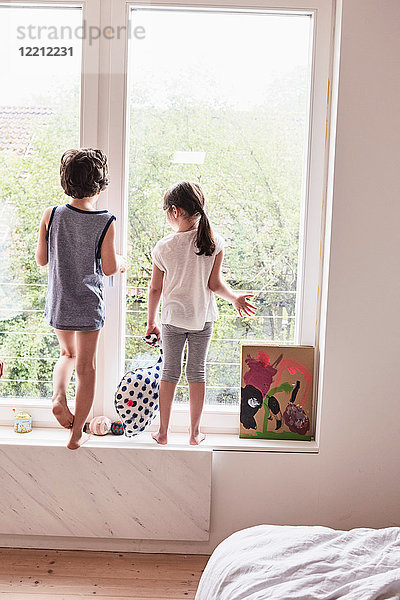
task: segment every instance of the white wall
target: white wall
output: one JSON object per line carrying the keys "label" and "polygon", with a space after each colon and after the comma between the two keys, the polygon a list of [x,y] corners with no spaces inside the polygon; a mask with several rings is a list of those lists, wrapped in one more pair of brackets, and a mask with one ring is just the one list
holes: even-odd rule
{"label": "white wall", "polygon": [[400,400],[399,381],[400,341],[400,274],[399,270],[400,230],[400,2],[396,0],[343,0],[342,29],[335,165],[333,189],[331,245],[327,296],[325,360],[321,390],[320,455],[219,452],[214,455],[210,543],[167,543],[66,540],[31,540],[30,545],[143,550],[209,552],[221,540],[235,530],[260,523],[281,524],[319,524],[346,529],[359,526],[378,527],[400,525]]}
{"label": "white wall", "polygon": [[344,529],[361,526],[378,527],[400,525],[400,389],[399,385],[400,337],[400,192],[400,2],[396,0],[343,0],[336,145],[333,185],[332,223],[326,318],[325,363],[322,375],[320,455],[232,454],[217,455],[212,516],[213,540],[217,541],[229,531],[257,523],[288,524],[321,524]]}
{"label": "white wall", "polygon": [[400,2],[396,0],[343,0],[341,53],[340,59],[336,147],[333,186],[332,224],[326,319],[325,357],[322,388],[319,455],[218,455],[216,462],[215,492],[212,515],[214,541],[221,538],[230,530],[262,522],[281,524],[321,524],[344,529],[360,526],[380,527],[400,524],[400,390],[399,386],[400,336],[400,269]]}

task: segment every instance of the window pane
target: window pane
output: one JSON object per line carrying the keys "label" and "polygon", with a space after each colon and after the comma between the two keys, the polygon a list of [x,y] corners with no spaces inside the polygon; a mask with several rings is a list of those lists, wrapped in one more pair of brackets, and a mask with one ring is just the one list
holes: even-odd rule
{"label": "window pane", "polygon": [[[66,200],[59,182],[59,163],[62,152],[71,147],[79,147],[79,129],[81,42],[73,32],[82,23],[82,12],[80,8],[9,6],[0,5],[0,20],[2,24],[2,35],[0,39],[0,64],[2,85],[0,90],[0,356],[5,362],[5,371],[0,383],[0,396],[22,398],[50,398],[52,393],[51,379],[53,366],[58,354],[58,344],[53,331],[47,324],[43,317],[47,278],[47,269],[37,268],[35,261],[36,240],[40,219],[45,208]],[[61,47],[71,48],[65,56],[47,56],[58,52],[47,48]]]}
{"label": "window pane", "polygon": [[[215,325],[208,361],[208,403],[238,403],[240,340],[267,340],[293,342],[296,320],[297,271],[307,143],[312,16],[305,14],[286,14],[268,12],[144,9],[132,8],[132,26],[141,25],[147,31],[144,39],[131,38],[129,63],[130,151],[129,158],[129,256],[131,265],[128,284],[126,356],[128,365],[143,360],[143,344],[140,339],[145,330],[147,287],[151,271],[151,249],[160,238],[171,232],[161,208],[163,192],[181,178],[197,181],[204,187],[208,201],[208,211],[213,228],[227,240],[224,264],[225,277],[235,289],[254,293],[258,310],[257,317],[240,319],[231,305],[218,299],[220,315]],[[184,402],[187,396],[182,377],[179,398]]]}

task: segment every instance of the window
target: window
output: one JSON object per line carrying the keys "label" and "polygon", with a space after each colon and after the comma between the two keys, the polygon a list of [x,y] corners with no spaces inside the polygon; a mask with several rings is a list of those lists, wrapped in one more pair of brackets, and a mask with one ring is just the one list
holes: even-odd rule
{"label": "window", "polygon": [[[59,353],[53,331],[43,318],[47,273],[37,268],[34,259],[38,222],[45,207],[64,200],[59,184],[59,158],[65,148],[79,145],[80,86],[81,68],[81,43],[77,38],[69,39],[66,45],[71,49],[65,57],[35,56],[35,47],[44,48],[55,45],[49,36],[50,27],[76,29],[82,22],[82,9],[77,7],[32,7],[24,5],[0,6],[0,16],[3,32],[0,43],[2,60],[2,81],[8,83],[0,88],[0,353],[5,365],[4,377],[0,380],[0,395],[8,400],[8,404],[23,402],[39,406],[52,395],[52,370]],[[72,384],[68,394],[73,401],[74,389]]]}
{"label": "window", "polygon": [[[285,14],[278,12],[174,9],[156,8],[131,8],[131,21],[144,26],[148,34],[145,39],[131,38],[128,64],[130,124],[128,232],[130,269],[127,291],[127,324],[126,343],[127,365],[149,359],[141,341],[146,322],[147,291],[152,265],[149,250],[164,235],[171,233],[160,205],[164,190],[180,179],[196,180],[203,185],[209,199],[209,213],[213,227],[226,238],[225,275],[234,289],[253,293],[258,307],[257,317],[240,319],[228,302],[219,301],[220,316],[215,325],[207,366],[207,403],[212,405],[239,404],[240,340],[268,340],[292,343],[296,337],[298,265],[301,209],[305,201],[304,178],[307,172],[312,26],[312,14]],[[187,401],[184,375],[177,390],[177,400]]]}
{"label": "window", "polygon": [[[51,369],[58,352],[55,336],[42,319],[46,274],[35,267],[33,256],[38,223],[43,208],[64,199],[58,178],[59,155],[68,147],[101,147],[109,156],[111,185],[100,197],[99,208],[108,207],[117,217],[119,251],[128,252],[131,268],[127,279],[117,274],[106,283],[107,319],[99,347],[98,380],[94,414],[113,414],[113,392],[126,367],[149,361],[153,353],[140,341],[146,322],[146,295],[151,266],[150,250],[158,239],[169,232],[161,206],[162,191],[182,177],[200,181],[206,191],[211,223],[226,238],[225,276],[235,288],[254,292],[259,311],[256,318],[240,320],[225,301],[219,302],[220,312],[208,360],[208,404],[203,423],[221,430],[237,429],[239,366],[239,339],[268,340],[314,344],[316,332],[323,196],[325,187],[325,146],[332,7],[326,0],[312,0],[304,11],[292,0],[280,6],[261,0],[250,10],[236,0],[228,11],[207,0],[199,9],[195,1],[170,4],[161,0],[156,7],[122,0],[44,2],[40,5],[28,1],[12,7],[0,4],[8,26],[2,56],[9,55],[6,79],[18,81],[0,92],[1,127],[0,142],[1,323],[0,354],[7,369],[0,385],[3,406],[35,399],[33,405],[47,409],[50,424]],[[18,57],[18,48],[28,46],[73,46],[72,57]],[[175,427],[186,427],[184,378],[178,397],[183,407],[175,412]],[[29,149],[16,147],[21,136],[30,137]],[[50,25],[58,39],[50,41]],[[7,128],[15,133],[5,142]],[[22,135],[15,135],[16,120]],[[20,111],[14,118],[12,106]]]}

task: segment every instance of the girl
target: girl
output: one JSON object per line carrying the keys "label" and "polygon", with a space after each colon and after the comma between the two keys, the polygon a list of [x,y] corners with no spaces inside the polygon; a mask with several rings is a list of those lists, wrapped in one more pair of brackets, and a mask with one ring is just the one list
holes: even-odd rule
{"label": "girl", "polygon": [[[109,183],[106,155],[100,149],[67,150],[62,156],[60,168],[61,184],[66,194],[73,199],[69,204],[46,209],[41,220],[35,260],[40,267],[49,264],[49,274],[45,313],[46,318],[55,331],[60,345],[60,357],[55,365],[53,375],[53,414],[62,426],[71,430],[67,448],[78,449],[89,437],[83,430],[94,399],[96,372],[96,353],[100,331],[104,324],[105,310],[103,295],[103,274],[108,276],[126,269],[125,259],[115,253],[114,239],[115,233],[114,216],[106,210],[94,210],[99,194]],[[77,385],[75,415],[68,408],[66,395],[74,365],[76,369]]]}
{"label": "girl", "polygon": [[[163,206],[169,223],[175,231],[158,242],[152,251],[153,269],[149,292],[147,334],[155,333],[162,338],[164,358],[160,387],[160,430],[152,437],[160,444],[166,444],[172,404],[177,384],[181,376],[183,349],[187,340],[188,346],[186,373],[189,387],[190,415],[189,443],[196,446],[206,438],[199,428],[205,393],[205,366],[212,333],[213,322],[218,316],[217,306],[213,292],[232,303],[241,316],[255,314],[256,307],[246,301],[251,294],[235,294],[224,281],[221,274],[224,240],[218,235],[214,235],[204,209],[205,199],[201,187],[195,183],[182,181],[170,188],[164,196]],[[161,333],[156,321],[156,316],[162,294]]]}

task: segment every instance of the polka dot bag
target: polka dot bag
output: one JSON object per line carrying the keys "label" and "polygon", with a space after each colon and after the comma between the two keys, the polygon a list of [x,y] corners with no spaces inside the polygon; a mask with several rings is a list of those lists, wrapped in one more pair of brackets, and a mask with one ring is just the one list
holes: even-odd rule
{"label": "polka dot bag", "polygon": [[144,338],[148,344],[160,349],[160,355],[157,362],[153,366],[135,369],[126,373],[119,384],[115,395],[114,404],[117,412],[124,426],[124,432],[127,437],[133,436],[142,432],[149,426],[156,416],[159,408],[158,403],[162,361],[162,351],[155,334],[150,334]]}

